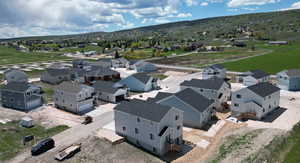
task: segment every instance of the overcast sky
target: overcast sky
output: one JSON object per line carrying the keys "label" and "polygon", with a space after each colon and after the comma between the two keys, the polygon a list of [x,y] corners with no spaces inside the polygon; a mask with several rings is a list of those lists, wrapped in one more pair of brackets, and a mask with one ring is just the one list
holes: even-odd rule
{"label": "overcast sky", "polygon": [[248,13],[283,10],[300,8],[300,0],[0,0],[0,38],[6,38],[26,36],[51,35],[71,34],[78,33],[102,31],[112,31],[137,27],[176,21],[197,19],[210,17]]}

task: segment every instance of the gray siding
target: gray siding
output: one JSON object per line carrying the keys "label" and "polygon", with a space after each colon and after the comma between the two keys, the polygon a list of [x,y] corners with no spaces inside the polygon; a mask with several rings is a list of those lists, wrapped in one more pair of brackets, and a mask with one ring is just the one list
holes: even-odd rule
{"label": "gray siding", "polygon": [[300,77],[289,77],[285,72],[281,72],[277,74],[278,86],[280,88],[284,90],[291,91],[300,91]]}

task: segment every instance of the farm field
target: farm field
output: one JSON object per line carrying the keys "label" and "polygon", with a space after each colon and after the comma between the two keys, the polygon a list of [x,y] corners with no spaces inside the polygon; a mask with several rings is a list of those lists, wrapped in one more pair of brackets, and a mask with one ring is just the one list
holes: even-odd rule
{"label": "farm field", "polygon": [[19,122],[17,121],[13,121],[15,122],[9,122],[6,124],[0,124],[0,128],[1,132],[0,137],[0,162],[6,160],[13,158],[15,156],[24,149],[29,147],[34,144],[29,143],[25,145],[22,144],[22,138],[25,136],[29,135],[33,135],[35,136],[35,140],[36,142],[46,138],[54,135],[67,129],[69,127],[65,126],[58,126],[53,128],[47,129],[39,125],[37,125],[31,128],[24,128],[19,126]]}
{"label": "farm field", "polygon": [[0,46],[0,65],[13,64],[25,63],[36,62],[46,61],[61,60],[66,60],[71,58],[63,56],[62,56],[58,54],[50,53],[26,53],[15,50],[15,49],[3,46]]}
{"label": "farm field", "polygon": [[287,69],[300,68],[300,62],[299,64],[300,56],[300,43],[294,43],[291,45],[278,46],[260,45],[260,47],[272,50],[274,51],[270,53],[262,56],[259,56],[242,60],[230,62],[225,63],[224,66],[229,69],[229,70],[234,71],[242,72],[254,69],[260,69],[272,74],[274,74],[285,69]]}

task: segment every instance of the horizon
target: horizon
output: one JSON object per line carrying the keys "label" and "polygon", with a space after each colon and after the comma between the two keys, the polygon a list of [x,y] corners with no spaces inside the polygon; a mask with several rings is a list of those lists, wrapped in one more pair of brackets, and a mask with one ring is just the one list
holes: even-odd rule
{"label": "horizon", "polygon": [[[28,37],[49,36],[76,35],[98,32],[113,32],[126,30],[169,23],[188,21],[218,17],[260,13],[281,11],[285,10],[300,9],[300,1],[292,0],[287,0],[284,2],[281,0],[206,0],[202,1],[196,0],[165,0],[161,1],[155,0],[149,0],[145,2],[138,0],[90,0],[83,2],[83,0],[60,1],[40,0],[30,0],[26,2],[23,0],[13,0],[9,1],[0,2],[0,34],[0,39],[8,39]],[[20,11],[16,12],[15,8],[23,6]]]}

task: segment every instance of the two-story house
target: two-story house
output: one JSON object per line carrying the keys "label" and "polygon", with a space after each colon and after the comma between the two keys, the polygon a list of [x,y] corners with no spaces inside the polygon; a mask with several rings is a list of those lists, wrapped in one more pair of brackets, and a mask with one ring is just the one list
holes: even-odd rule
{"label": "two-story house", "polygon": [[300,69],[291,69],[289,70],[285,70],[278,73],[277,72],[278,87],[284,90],[293,91],[300,91]]}
{"label": "two-story house", "polygon": [[249,86],[257,84],[263,82],[268,82],[270,78],[269,74],[268,74],[265,72],[261,70],[252,70],[243,74],[244,78],[243,76],[243,83],[245,86]]}
{"label": "two-story house", "polygon": [[125,87],[129,88],[130,91],[141,92],[146,92],[160,88],[159,87],[157,81],[159,80],[145,73],[137,73],[135,74],[134,74],[125,78],[118,82],[118,85],[121,85]]}
{"label": "two-story house", "polygon": [[207,67],[203,69],[202,76],[203,79],[208,79],[218,77],[216,78],[221,78],[225,79],[226,78],[226,74],[227,70],[226,69],[223,65],[217,64],[213,65]]}

